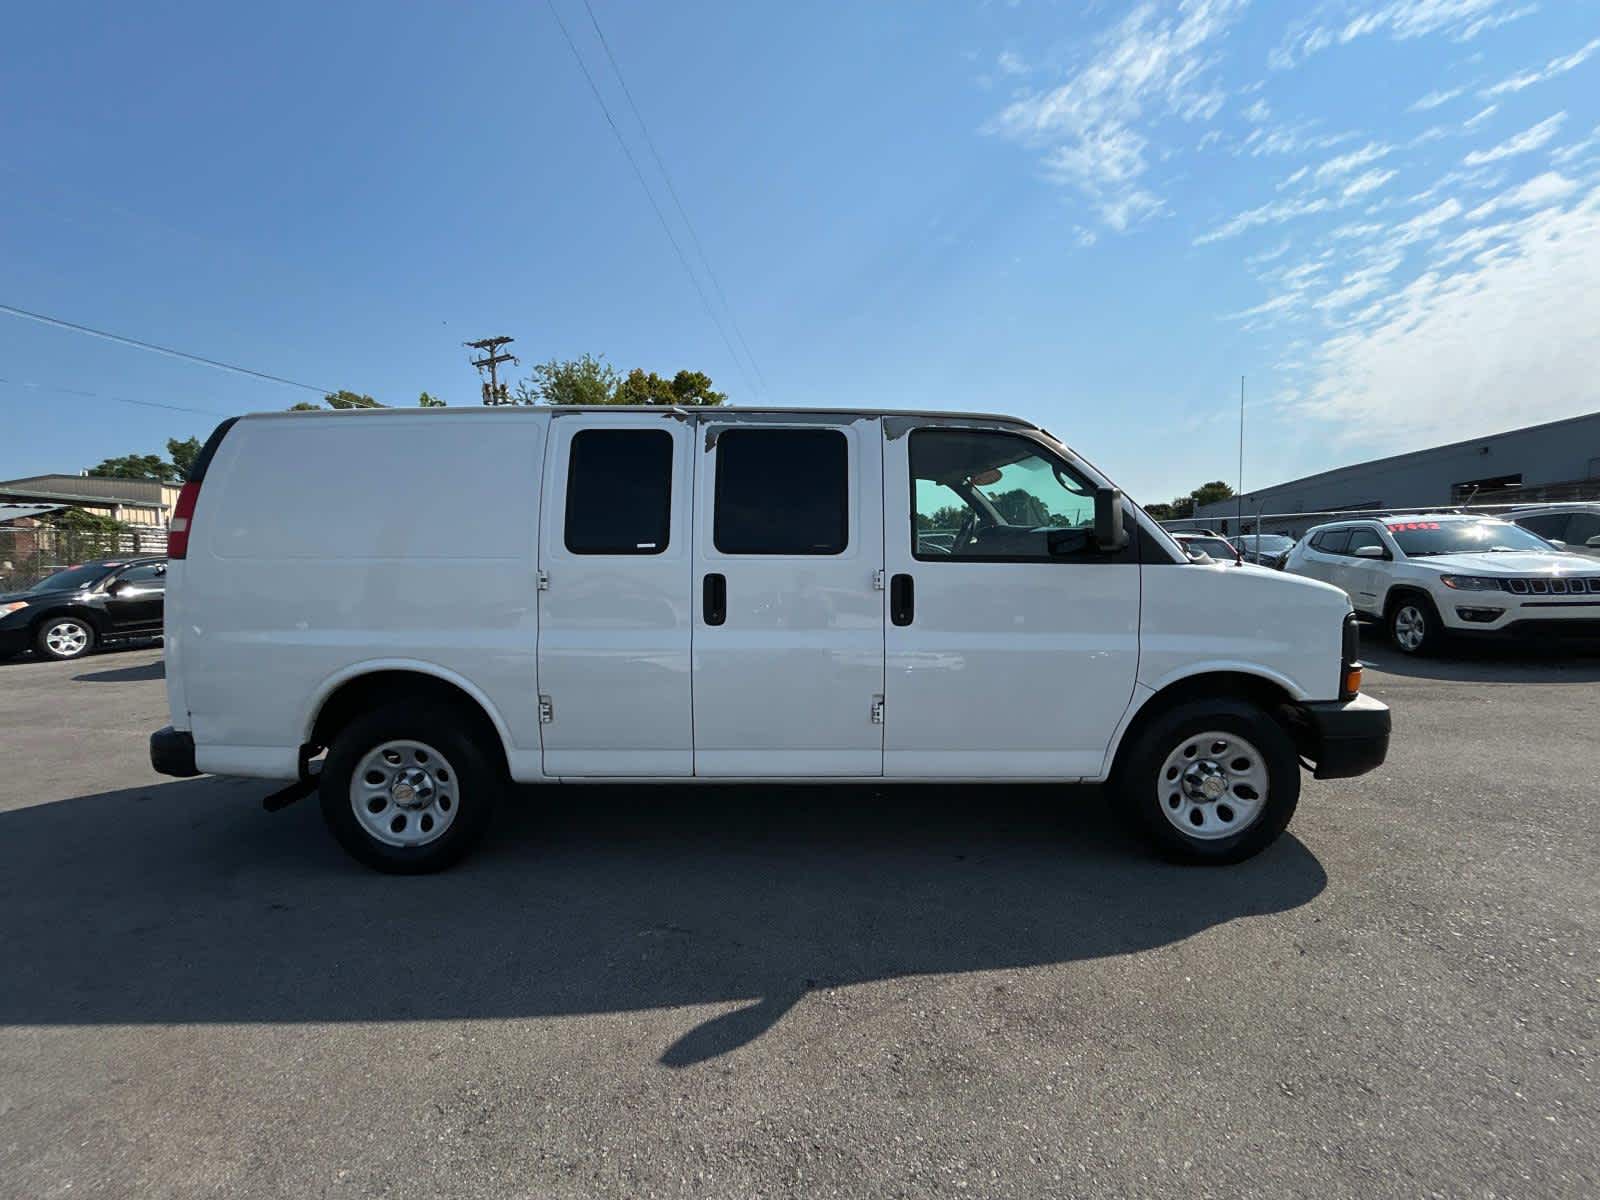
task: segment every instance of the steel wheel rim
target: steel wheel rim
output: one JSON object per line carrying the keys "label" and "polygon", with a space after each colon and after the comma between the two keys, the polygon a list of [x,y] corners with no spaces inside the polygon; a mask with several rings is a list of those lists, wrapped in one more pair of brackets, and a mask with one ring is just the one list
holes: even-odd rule
{"label": "steel wheel rim", "polygon": [[449,761],[429,744],[409,739],[396,739],[381,743],[363,756],[350,778],[350,804],[358,823],[367,834],[383,844],[398,847],[419,847],[436,841],[450,828],[459,809],[458,776]]}
{"label": "steel wheel rim", "polygon": [[61,622],[51,627],[46,634],[46,645],[55,653],[65,656],[73,656],[81,653],[86,649],[88,642],[87,630],[79,624],[72,622]]}
{"label": "steel wheel rim", "polygon": [[1426,620],[1420,608],[1414,605],[1404,605],[1395,613],[1394,628],[1395,639],[1404,650],[1415,651],[1420,647],[1426,635]]}
{"label": "steel wheel rim", "polygon": [[1188,736],[1176,744],[1160,768],[1156,785],[1158,806],[1170,824],[1189,838],[1208,841],[1236,835],[1254,824],[1265,808],[1269,793],[1269,774],[1264,757],[1252,743],[1234,732],[1211,730]]}

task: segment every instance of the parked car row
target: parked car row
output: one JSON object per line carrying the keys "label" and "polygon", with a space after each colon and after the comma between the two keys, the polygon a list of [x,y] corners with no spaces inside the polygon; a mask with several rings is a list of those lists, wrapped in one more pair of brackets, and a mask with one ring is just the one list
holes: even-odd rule
{"label": "parked car row", "polygon": [[104,642],[130,638],[158,636],[162,634],[167,563],[164,557],[149,556],[95,560],[58,571],[24,591],[0,594],[0,659],[11,657],[30,648],[47,659],[66,660],[82,657]]}

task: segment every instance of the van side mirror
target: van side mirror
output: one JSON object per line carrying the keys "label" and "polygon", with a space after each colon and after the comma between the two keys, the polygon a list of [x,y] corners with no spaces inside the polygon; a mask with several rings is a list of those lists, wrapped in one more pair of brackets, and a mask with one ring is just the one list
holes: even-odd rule
{"label": "van side mirror", "polygon": [[1123,525],[1124,511],[1123,495],[1119,488],[1096,488],[1095,493],[1095,509],[1094,538],[1097,548],[1105,553],[1120,550],[1128,545],[1128,537]]}
{"label": "van side mirror", "polygon": [[1353,556],[1371,559],[1384,559],[1388,557],[1388,552],[1384,547],[1375,545],[1364,545],[1354,549]]}

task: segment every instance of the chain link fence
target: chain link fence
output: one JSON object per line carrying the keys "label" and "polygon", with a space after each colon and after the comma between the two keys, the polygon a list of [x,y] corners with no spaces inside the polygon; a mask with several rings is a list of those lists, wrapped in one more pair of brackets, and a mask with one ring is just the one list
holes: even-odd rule
{"label": "chain link fence", "polygon": [[165,554],[167,545],[165,529],[133,527],[114,532],[80,531],[38,525],[34,526],[0,526],[0,592],[25,590],[56,571],[95,559],[144,554]]}

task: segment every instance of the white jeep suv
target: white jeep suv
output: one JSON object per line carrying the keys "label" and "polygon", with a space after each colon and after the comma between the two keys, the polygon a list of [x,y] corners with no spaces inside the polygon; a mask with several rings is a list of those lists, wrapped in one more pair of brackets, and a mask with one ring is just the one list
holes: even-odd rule
{"label": "white jeep suv", "polygon": [[1347,592],[1358,615],[1382,620],[1396,648],[1410,655],[1435,650],[1444,635],[1459,633],[1600,635],[1600,567],[1594,560],[1559,550],[1541,537],[1510,522],[1479,516],[1448,514],[1423,514],[1339,521],[1314,527],[1290,552],[1284,570],[1334,584]]}

